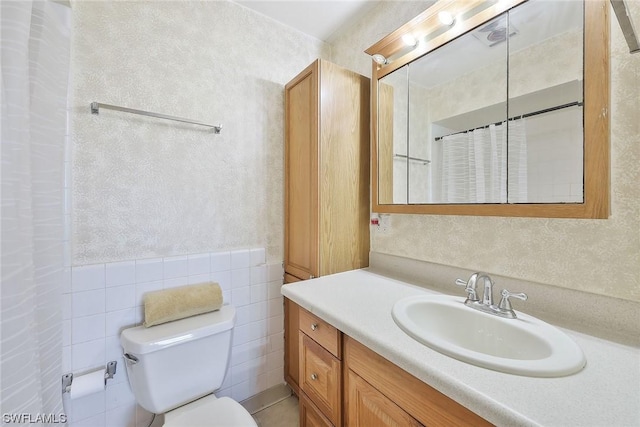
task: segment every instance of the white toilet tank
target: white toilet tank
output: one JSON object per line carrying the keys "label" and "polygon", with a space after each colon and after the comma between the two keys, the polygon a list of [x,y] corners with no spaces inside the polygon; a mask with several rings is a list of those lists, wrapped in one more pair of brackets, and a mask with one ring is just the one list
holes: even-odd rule
{"label": "white toilet tank", "polygon": [[235,307],[226,304],[219,310],[147,328],[140,326],[123,330],[120,339],[125,355],[127,374],[136,400],[144,409],[157,414],[161,414],[211,393],[221,387],[230,358],[232,329],[235,323]]}

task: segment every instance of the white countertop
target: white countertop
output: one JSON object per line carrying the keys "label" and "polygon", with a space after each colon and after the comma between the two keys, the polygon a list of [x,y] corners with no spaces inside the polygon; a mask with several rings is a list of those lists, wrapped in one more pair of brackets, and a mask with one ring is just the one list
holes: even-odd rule
{"label": "white countertop", "polygon": [[640,426],[640,348],[623,345],[562,328],[584,351],[587,361],[586,367],[577,374],[559,378],[535,378],[501,373],[462,362],[442,354],[412,339],[397,326],[391,316],[392,307],[397,300],[407,296],[436,292],[383,276],[364,269],[341,273],[282,286],[282,294],[418,378],[498,426],[531,425],[572,427],[577,426],[611,427],[616,426]]}

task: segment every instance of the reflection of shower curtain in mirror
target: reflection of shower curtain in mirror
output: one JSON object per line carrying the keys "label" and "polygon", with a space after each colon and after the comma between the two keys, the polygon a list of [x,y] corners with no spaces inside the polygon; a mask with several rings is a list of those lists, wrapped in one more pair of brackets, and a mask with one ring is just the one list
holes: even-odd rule
{"label": "reflection of shower curtain in mirror", "polygon": [[507,156],[506,137],[506,128],[503,124],[493,125],[488,127],[446,136],[439,140],[434,142],[434,180],[433,203],[505,203],[507,199],[507,173],[506,160]]}
{"label": "reflection of shower curtain in mirror", "polygon": [[509,121],[508,146],[508,203],[528,203],[528,175],[527,158],[526,118],[514,120]]}

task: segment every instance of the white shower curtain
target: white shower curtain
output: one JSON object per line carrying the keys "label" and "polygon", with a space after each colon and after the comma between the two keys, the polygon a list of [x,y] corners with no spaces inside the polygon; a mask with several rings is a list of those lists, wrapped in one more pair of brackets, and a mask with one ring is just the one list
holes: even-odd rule
{"label": "white shower curtain", "polygon": [[3,423],[8,422],[6,417],[23,415],[22,422],[46,421],[47,417],[58,416],[57,421],[61,421],[62,408],[61,385],[62,363],[62,296],[64,256],[64,206],[63,202],[64,156],[69,58],[69,8],[49,1],[3,1],[1,7],[2,80],[1,211],[2,242],[1,253],[1,381],[0,388]]}
{"label": "white shower curtain", "polygon": [[526,128],[526,118],[522,118],[509,121],[509,127],[508,172],[508,203],[526,203],[529,201],[528,194],[528,162]]}
{"label": "white shower curtain", "polygon": [[434,142],[434,160],[433,164],[434,180],[434,203],[503,203],[507,201],[507,164],[506,127],[502,124],[496,125],[492,124],[488,127],[467,132],[448,135]]}

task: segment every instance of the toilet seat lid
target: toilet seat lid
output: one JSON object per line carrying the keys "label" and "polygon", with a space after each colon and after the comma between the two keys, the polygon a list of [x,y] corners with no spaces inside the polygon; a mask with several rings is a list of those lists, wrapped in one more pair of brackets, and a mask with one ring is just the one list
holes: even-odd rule
{"label": "toilet seat lid", "polygon": [[246,409],[237,402],[228,397],[222,397],[218,399],[214,396],[210,395],[169,412],[165,416],[165,420],[164,427],[252,427],[257,427],[256,422]]}

